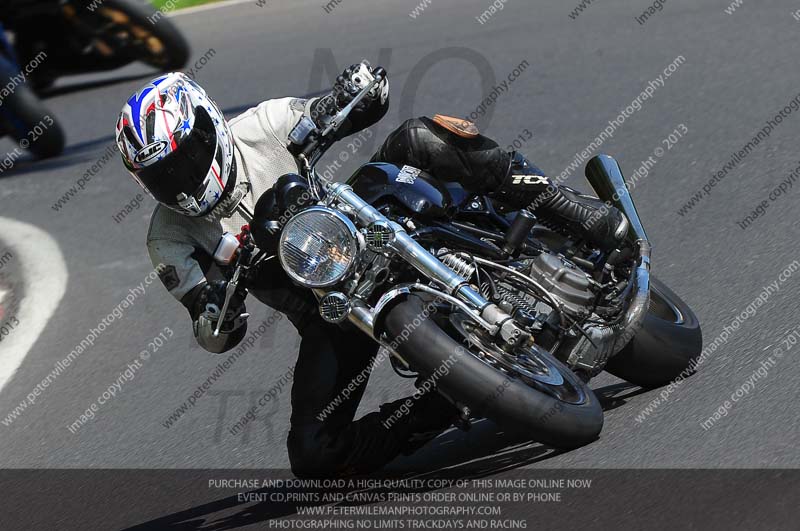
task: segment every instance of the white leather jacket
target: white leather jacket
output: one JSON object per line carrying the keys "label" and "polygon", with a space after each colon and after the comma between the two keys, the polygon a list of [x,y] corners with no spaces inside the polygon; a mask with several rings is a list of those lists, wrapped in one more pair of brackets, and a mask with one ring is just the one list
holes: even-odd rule
{"label": "white leather jacket", "polygon": [[[284,98],[265,101],[229,121],[230,128],[234,142],[234,155],[237,167],[236,186],[241,187],[248,182],[251,188],[241,201],[243,207],[252,212],[258,198],[274,184],[280,176],[289,173],[299,173],[298,162],[288,150],[288,135],[303,115],[308,112],[311,101],[295,98]],[[195,287],[205,281],[205,275],[201,264],[212,256],[224,232],[239,233],[242,225],[248,223],[238,211],[226,212],[230,205],[222,201],[213,212],[203,217],[184,216],[161,205],[157,206],[152,215],[147,240],[147,245],[152,264],[165,264],[161,278],[166,288],[179,301]]]}

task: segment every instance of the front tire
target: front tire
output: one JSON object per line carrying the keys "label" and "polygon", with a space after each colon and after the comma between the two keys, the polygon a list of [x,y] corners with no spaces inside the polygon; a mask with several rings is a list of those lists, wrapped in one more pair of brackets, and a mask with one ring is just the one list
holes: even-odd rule
{"label": "front tire", "polygon": [[65,145],[65,135],[54,115],[38,98],[28,86],[23,84],[17,87],[12,94],[5,99],[0,107],[0,119],[4,130],[19,142],[27,144],[27,148],[36,158],[43,159],[57,156],[62,153]]}
{"label": "front tire", "polygon": [[[492,366],[472,352],[464,352],[464,344],[456,340],[432,318],[421,318],[427,314],[420,298],[411,295],[406,300],[397,304],[386,315],[384,329],[390,339],[407,337],[397,347],[398,352],[412,368],[425,378],[438,373],[437,388],[452,400],[469,407],[472,412],[495,422],[505,430],[522,434],[535,440],[557,448],[570,449],[585,445],[595,440],[603,427],[603,411],[595,395],[580,378],[548,353],[542,352],[547,358],[547,364],[556,369],[566,388],[573,389],[581,395],[580,401],[566,401],[533,387],[521,379]],[[448,363],[448,359],[458,361]]]}
{"label": "front tire", "polygon": [[190,48],[188,43],[176,26],[165,16],[148,4],[138,3],[127,0],[105,0],[98,12],[128,29],[139,44],[137,50],[128,50],[133,59],[138,59],[162,71],[172,71],[181,69],[188,63],[190,55]]}
{"label": "front tire", "polygon": [[651,277],[651,303],[641,329],[628,344],[616,355],[611,358],[604,370],[622,379],[645,388],[656,388],[666,385],[679,377],[684,378],[693,374],[694,362],[702,351],[702,333],[698,318],[687,304],[663,283]]}

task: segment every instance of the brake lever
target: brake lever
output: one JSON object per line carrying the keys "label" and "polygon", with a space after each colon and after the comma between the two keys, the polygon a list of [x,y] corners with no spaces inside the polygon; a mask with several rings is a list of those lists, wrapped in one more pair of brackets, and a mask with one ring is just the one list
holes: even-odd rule
{"label": "brake lever", "polygon": [[241,250],[237,262],[236,268],[232,277],[227,283],[224,303],[214,331],[213,332],[213,337],[218,337],[222,324],[227,313],[228,308],[232,299],[238,288],[240,275],[246,266],[244,262],[248,261],[252,255],[248,247],[250,243],[250,235],[249,228],[246,224],[242,229],[241,233],[237,237],[240,242],[240,246]]}
{"label": "brake lever", "polygon": [[218,336],[225,316],[227,312],[230,302],[238,287],[238,280],[242,269],[242,265],[238,265],[231,279],[226,286],[226,293],[224,303],[213,334],[214,338]]}

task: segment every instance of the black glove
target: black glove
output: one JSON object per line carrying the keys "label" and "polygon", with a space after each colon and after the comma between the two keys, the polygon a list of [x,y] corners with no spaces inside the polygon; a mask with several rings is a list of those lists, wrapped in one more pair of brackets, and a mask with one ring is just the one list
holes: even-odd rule
{"label": "black glove", "polygon": [[[353,99],[373,78],[374,69],[365,62],[348,67],[337,79],[336,83],[330,93],[313,101],[310,112],[310,117],[319,129],[325,129],[333,117]],[[369,127],[380,120],[388,112],[389,102],[389,87],[388,80],[385,75],[381,82],[374,87],[367,96],[362,99],[339,130],[334,139],[338,140]],[[299,142],[289,146],[289,151],[296,155],[303,149],[304,143]]]}
{"label": "black glove", "polygon": [[214,337],[213,332],[216,328],[225,300],[226,282],[219,280],[208,282],[201,288],[194,301],[190,312],[192,316],[194,334],[199,344],[208,351],[216,353],[224,352],[234,347],[244,338],[247,328],[247,314],[244,302],[247,292],[237,290],[232,297],[226,313],[222,318],[222,324],[218,335]]}
{"label": "black glove", "polygon": [[[341,75],[337,77],[333,92],[338,109],[345,107],[358,93],[372,81],[375,69],[371,67],[367,62],[351,65]],[[388,80],[385,76],[382,81],[372,89],[368,95],[359,102],[355,109],[360,111],[364,110],[374,102],[379,100],[382,105],[388,99]]]}

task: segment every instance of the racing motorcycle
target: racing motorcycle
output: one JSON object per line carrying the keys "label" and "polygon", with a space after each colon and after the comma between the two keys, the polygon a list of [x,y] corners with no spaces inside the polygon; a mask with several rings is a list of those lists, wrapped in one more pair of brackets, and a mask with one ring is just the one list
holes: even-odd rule
{"label": "racing motorcycle", "polygon": [[50,87],[59,76],[115,69],[131,62],[140,60],[162,71],[178,70],[188,62],[190,51],[187,41],[170,21],[147,2],[131,0],[5,0],[0,19],[15,36],[15,47],[21,63],[27,65],[44,51],[46,58],[28,76],[32,86],[36,91]]}
{"label": "racing motorcycle", "polygon": [[322,318],[333,324],[348,321],[388,350],[396,373],[423,381],[435,379],[435,388],[458,408],[463,428],[474,418],[488,418],[503,428],[557,448],[575,448],[596,439],[603,425],[603,409],[587,382],[604,370],[645,388],[661,386],[690,369],[703,344],[699,323],[691,309],[674,293],[650,275],[651,247],[616,160],[604,154],[590,160],[585,174],[599,197],[622,210],[630,223],[624,248],[605,253],[539,221],[527,210],[507,212],[486,197],[468,193],[456,184],[443,184],[419,169],[377,162],[364,165],[345,183],[325,181],[315,170],[316,162],[334,142],[335,134],[355,106],[386,74],[378,67],[356,96],[322,129],[305,117],[292,133],[291,142],[304,147],[298,156],[303,166],[302,174],[283,176],[274,189],[258,199],[249,225],[237,236],[225,234],[214,258],[232,272],[221,314],[225,316],[234,293],[247,287],[261,261],[277,258],[292,282],[315,292]]}
{"label": "racing motorcycle", "polygon": [[46,158],[59,155],[63,150],[65,143],[64,134],[54,115],[39,99],[25,80],[13,48],[4,34],[2,25],[0,25],[0,136],[8,135],[14,138],[22,148],[27,148],[36,158]]}

